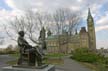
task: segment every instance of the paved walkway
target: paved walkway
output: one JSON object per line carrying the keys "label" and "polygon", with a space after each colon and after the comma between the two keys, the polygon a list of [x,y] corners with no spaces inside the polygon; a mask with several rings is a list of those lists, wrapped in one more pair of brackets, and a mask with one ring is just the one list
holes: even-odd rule
{"label": "paved walkway", "polygon": [[12,60],[14,60],[16,59],[8,55],[0,55],[0,67],[9,66],[9,65],[5,63]]}
{"label": "paved walkway", "polygon": [[73,60],[68,58],[69,57],[65,57],[64,60],[64,65],[56,66],[56,70],[57,69],[61,71],[93,71],[83,66],[77,62]]}

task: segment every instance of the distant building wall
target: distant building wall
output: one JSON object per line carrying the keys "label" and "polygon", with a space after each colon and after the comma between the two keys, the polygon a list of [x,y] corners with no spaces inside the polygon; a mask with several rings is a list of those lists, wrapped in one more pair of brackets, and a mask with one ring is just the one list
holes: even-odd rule
{"label": "distant building wall", "polygon": [[[50,36],[46,39],[47,45],[47,49],[49,53],[69,53],[74,50],[74,49],[83,47],[88,48],[88,36],[86,31],[82,32],[80,30],[80,33],[76,35],[69,36],[65,35],[61,35],[60,34],[59,39],[57,35]],[[83,30],[82,28],[81,30]]]}

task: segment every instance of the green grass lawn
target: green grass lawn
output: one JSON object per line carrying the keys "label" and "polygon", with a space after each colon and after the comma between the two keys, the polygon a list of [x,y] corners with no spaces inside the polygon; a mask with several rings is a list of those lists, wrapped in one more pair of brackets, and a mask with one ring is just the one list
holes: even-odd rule
{"label": "green grass lawn", "polygon": [[6,62],[6,64],[12,65],[16,65],[17,64],[17,60],[14,60]]}
{"label": "green grass lawn", "polygon": [[66,54],[58,53],[50,53],[45,56],[47,59],[45,61],[45,63],[49,64],[58,65],[62,65],[64,62],[62,58],[62,57],[66,56]]}
{"label": "green grass lawn", "polygon": [[79,62],[86,67],[87,67],[93,70],[94,71],[108,71],[108,67],[107,69],[103,64],[95,64],[84,62]]}
{"label": "green grass lawn", "polygon": [[19,53],[15,53],[13,54],[8,54],[11,56],[15,58],[17,60],[8,61],[7,64],[12,65],[18,64],[17,63],[19,57]]}
{"label": "green grass lawn", "polygon": [[19,57],[19,53],[16,53],[12,54],[8,54],[11,56],[17,58]]}
{"label": "green grass lawn", "polygon": [[60,58],[65,56],[65,54],[59,53],[49,53],[51,54],[47,54],[46,57],[49,58]]}
{"label": "green grass lawn", "polygon": [[57,65],[61,65],[64,64],[64,60],[59,58],[60,59],[50,59],[44,60],[44,63],[49,64]]}

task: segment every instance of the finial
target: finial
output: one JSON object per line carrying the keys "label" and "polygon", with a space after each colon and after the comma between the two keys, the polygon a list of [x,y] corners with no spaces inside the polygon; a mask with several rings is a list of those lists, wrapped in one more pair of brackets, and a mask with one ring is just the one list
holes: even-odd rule
{"label": "finial", "polygon": [[91,15],[91,12],[89,7],[88,10],[88,14]]}

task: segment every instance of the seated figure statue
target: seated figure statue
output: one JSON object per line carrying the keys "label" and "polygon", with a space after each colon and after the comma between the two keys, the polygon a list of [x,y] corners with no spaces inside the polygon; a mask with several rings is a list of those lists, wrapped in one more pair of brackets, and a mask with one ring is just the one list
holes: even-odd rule
{"label": "seated figure statue", "polygon": [[[28,66],[32,66],[36,65],[31,63],[35,63],[35,60],[34,62],[32,61],[36,59],[37,65],[40,66],[42,65],[42,56],[40,52],[34,47],[33,47],[30,45],[29,44],[24,38],[24,31],[19,31],[18,35],[19,33],[19,36],[17,41],[18,43],[19,48],[20,46],[20,58],[18,59],[18,63],[16,64],[21,65],[22,65],[23,61],[24,61],[23,58],[23,54],[27,52],[28,53],[31,55],[29,57],[31,58],[30,61],[28,61],[30,65]],[[34,55],[36,56],[33,56]]]}

